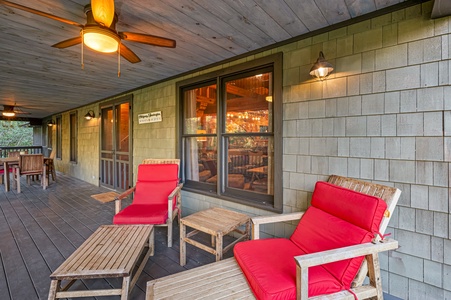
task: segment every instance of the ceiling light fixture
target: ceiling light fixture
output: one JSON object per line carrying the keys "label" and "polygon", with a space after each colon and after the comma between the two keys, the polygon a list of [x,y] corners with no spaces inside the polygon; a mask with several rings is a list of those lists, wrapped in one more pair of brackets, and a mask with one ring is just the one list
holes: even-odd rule
{"label": "ceiling light fixture", "polygon": [[4,111],[3,109],[2,115],[6,117],[13,117],[17,114],[14,111],[14,106],[8,105],[3,105],[4,107]]}
{"label": "ceiling light fixture", "polygon": [[327,61],[326,60],[322,51],[319,51],[319,56],[316,62],[312,67],[309,74],[318,78],[321,80],[325,79],[334,69],[332,65]]}
{"label": "ceiling light fixture", "polygon": [[89,110],[84,117],[86,120],[90,120],[94,118],[95,118],[95,114],[94,111],[90,110]]}
{"label": "ceiling light fixture", "polygon": [[47,123],[48,126],[51,127],[56,124],[54,122],[53,120],[49,120]]}
{"label": "ceiling light fixture", "polygon": [[94,25],[95,26],[86,26],[83,32],[83,43],[90,48],[96,51],[104,53],[112,53],[117,51],[119,46],[120,40],[119,36],[113,31],[107,28]]}

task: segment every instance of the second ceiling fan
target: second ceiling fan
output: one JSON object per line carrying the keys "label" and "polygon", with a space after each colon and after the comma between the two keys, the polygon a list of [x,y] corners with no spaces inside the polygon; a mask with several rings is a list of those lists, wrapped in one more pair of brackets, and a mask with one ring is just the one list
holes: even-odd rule
{"label": "second ceiling fan", "polygon": [[85,25],[41,11],[5,0],[0,0],[1,4],[55,20],[71,25],[81,27],[80,36],[68,39],[51,46],[59,49],[70,47],[82,43],[92,49],[104,53],[110,53],[118,51],[122,57],[132,63],[137,63],[141,61],[139,57],[129,48],[120,41],[124,40],[162,47],[175,48],[176,44],[175,40],[170,39],[153,35],[129,32],[121,32],[116,30],[116,25],[118,18],[114,8],[114,0],[91,0],[91,4],[85,6],[85,12],[87,20]]}

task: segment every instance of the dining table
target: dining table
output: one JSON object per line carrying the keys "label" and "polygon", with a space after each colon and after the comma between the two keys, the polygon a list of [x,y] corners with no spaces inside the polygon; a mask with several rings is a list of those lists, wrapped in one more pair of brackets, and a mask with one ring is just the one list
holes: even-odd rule
{"label": "dining table", "polygon": [[4,158],[0,158],[0,164],[3,164],[4,172],[4,178],[5,192],[8,192],[10,189],[10,178],[9,174],[10,166],[19,164],[19,157],[8,157]]}

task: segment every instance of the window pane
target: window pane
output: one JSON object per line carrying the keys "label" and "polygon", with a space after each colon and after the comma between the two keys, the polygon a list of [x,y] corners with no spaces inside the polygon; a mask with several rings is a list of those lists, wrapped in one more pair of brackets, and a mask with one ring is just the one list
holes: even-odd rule
{"label": "window pane", "polygon": [[227,155],[228,163],[228,187],[242,189],[266,194],[273,195],[273,185],[272,187],[274,169],[273,162],[273,137],[261,136],[244,137],[240,136],[236,137],[232,136],[228,138],[228,151]]}
{"label": "window pane", "polygon": [[[128,102],[127,103],[123,103],[115,107],[116,111],[116,133],[117,137],[116,142],[116,151],[123,152],[129,152],[129,120],[130,106]],[[128,158],[125,159],[128,160]]]}
{"label": "window pane", "polygon": [[272,117],[272,73],[265,73],[257,75],[229,81],[226,82],[226,133],[232,133],[257,132],[272,132],[272,122],[268,122]]}
{"label": "window pane", "polygon": [[216,133],[216,119],[217,115],[216,94],[216,85],[210,85],[208,86],[184,90],[183,94],[184,100],[184,134],[212,134]]}
{"label": "window pane", "polygon": [[214,185],[216,184],[217,176],[217,139],[214,137],[192,137],[185,139],[185,143],[186,155],[185,159],[186,163],[186,179],[188,180],[201,182]]}

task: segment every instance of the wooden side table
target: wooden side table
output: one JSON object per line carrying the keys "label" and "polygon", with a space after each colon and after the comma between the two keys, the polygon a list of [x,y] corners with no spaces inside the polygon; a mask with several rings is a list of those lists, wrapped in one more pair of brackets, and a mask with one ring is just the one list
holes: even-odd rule
{"label": "wooden side table", "polygon": [[[213,254],[216,256],[216,262],[222,259],[224,253],[233,247],[237,242],[249,239],[250,225],[250,217],[244,214],[216,207],[195,213],[181,219],[180,226],[180,265],[183,266],[186,264],[186,242],[203,250]],[[211,247],[189,238],[200,232],[203,232],[211,235]],[[223,248],[223,236],[232,232],[237,232],[241,235],[234,242]],[[188,233],[186,231],[186,227],[192,227],[194,230]],[[245,224],[245,229],[241,231],[240,227]]]}
{"label": "wooden side table", "polygon": [[[153,255],[154,247],[154,236],[153,225],[103,225],[98,228],[62,265],[50,275],[51,281],[48,299],[79,297],[92,297],[99,296],[120,295],[122,300],[127,299],[130,292],[134,286],[147,261],[149,255]],[[107,289],[97,290],[67,291],[73,284],[76,280],[100,278],[111,278],[114,277],[123,277],[122,289]],[[61,287],[61,280],[70,280],[65,287]],[[143,256],[141,261],[138,261],[141,255],[146,247],[148,247],[147,253]],[[140,265],[131,279],[134,268],[138,264]]]}

